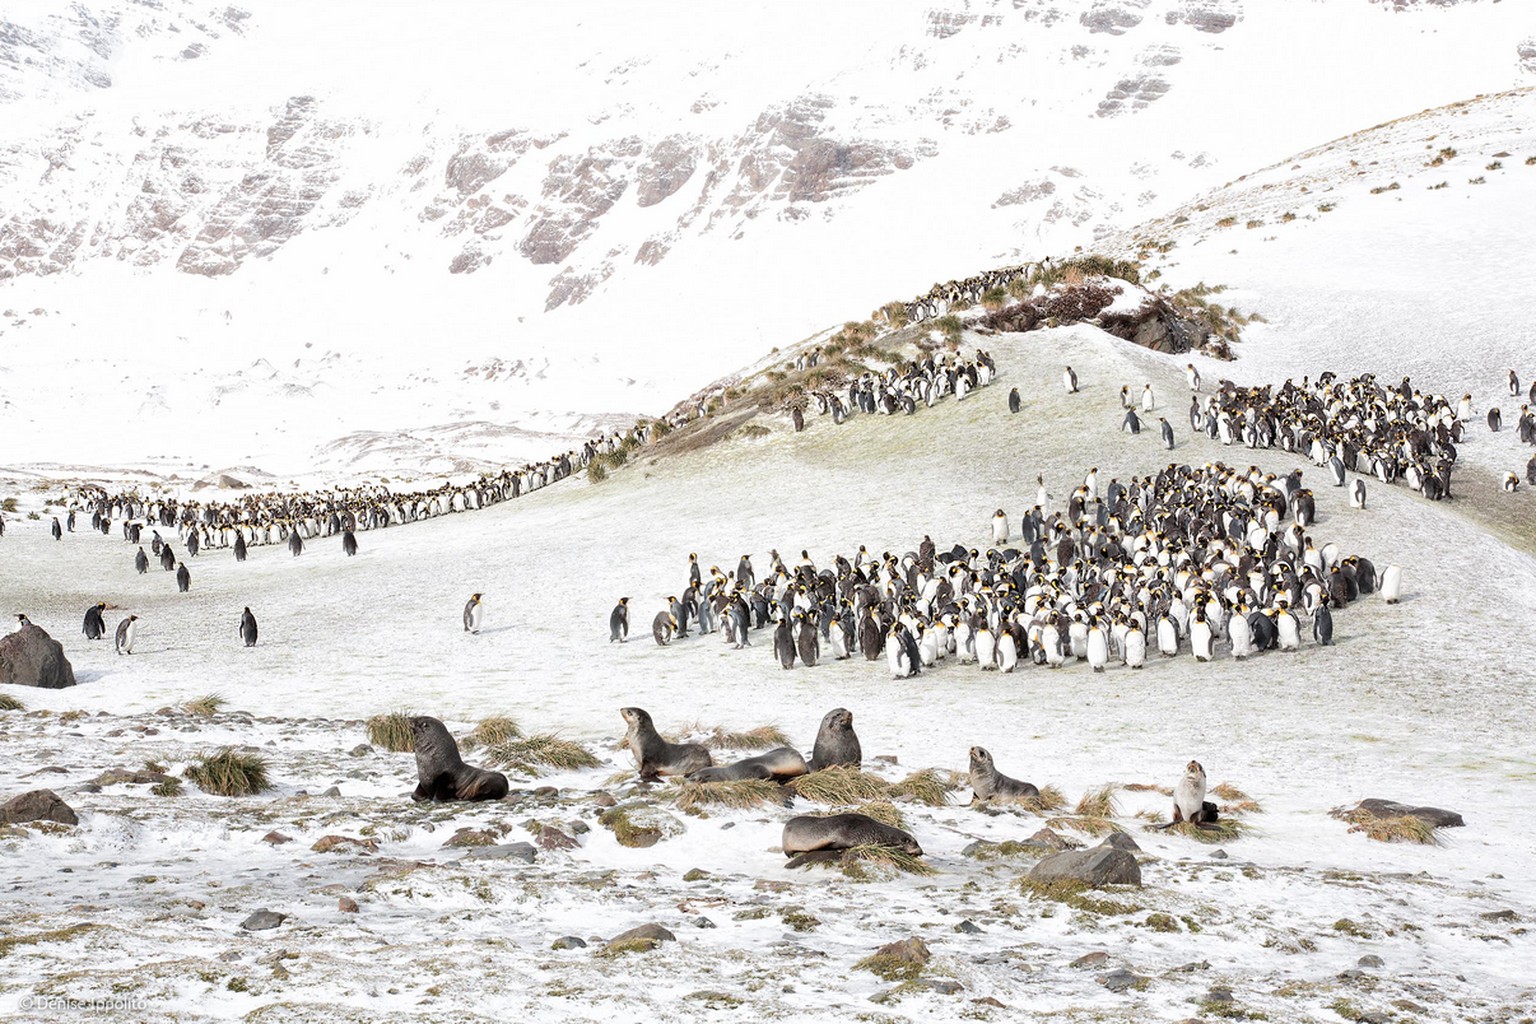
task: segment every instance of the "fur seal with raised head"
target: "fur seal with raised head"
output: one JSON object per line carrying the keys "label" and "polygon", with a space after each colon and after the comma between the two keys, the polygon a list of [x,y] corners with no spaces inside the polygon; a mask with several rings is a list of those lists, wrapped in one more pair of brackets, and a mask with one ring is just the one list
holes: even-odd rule
{"label": "fur seal with raised head", "polygon": [[863,814],[844,813],[821,817],[805,815],[792,818],[785,824],[781,843],[784,854],[790,858],[786,866],[791,868],[815,861],[836,859],[841,852],[854,847],[872,845],[890,847],[914,856],[920,856],[924,853],[916,840],[907,832],[884,824]]}
{"label": "fur seal with raised head", "polygon": [[1016,803],[1025,802],[1039,796],[1039,789],[1032,784],[1006,776],[996,769],[992,756],[985,748],[973,745],[970,749],[970,781],[973,791],[973,803],[995,802],[1000,803]]}
{"label": "fur seal with raised head", "polygon": [[862,760],[862,748],[853,727],[852,713],[845,708],[836,708],[825,715],[818,730],[809,767],[812,772],[829,767],[842,765],[858,767]]}
{"label": "fur seal with raised head", "polygon": [[713,762],[708,750],[703,745],[694,743],[672,744],[663,739],[656,729],[648,712],[636,707],[624,707],[619,710],[628,725],[625,741],[635,760],[642,780],[653,781],[664,775],[685,776],[700,769],[711,767]]}
{"label": "fur seal with raised head", "polygon": [[789,747],[779,747],[772,750],[726,765],[706,767],[688,773],[687,780],[697,782],[715,782],[759,779],[782,782],[807,773],[807,765],[801,754]]}
{"label": "fur seal with raised head", "polygon": [[423,715],[409,719],[418,771],[418,785],[412,796],[412,801],[425,802],[500,800],[508,794],[509,784],[505,774],[467,765],[462,760],[455,740],[440,720]]}
{"label": "fur seal with raised head", "polygon": [[1217,808],[1214,803],[1205,800],[1206,788],[1206,775],[1199,762],[1192,760],[1188,764],[1184,775],[1177,784],[1174,791],[1173,823],[1188,822],[1198,824],[1216,822],[1218,815]]}

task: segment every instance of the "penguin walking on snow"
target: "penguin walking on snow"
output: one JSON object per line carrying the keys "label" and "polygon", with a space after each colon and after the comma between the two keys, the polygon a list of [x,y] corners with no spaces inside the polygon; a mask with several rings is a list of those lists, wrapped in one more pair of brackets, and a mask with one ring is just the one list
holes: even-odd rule
{"label": "penguin walking on snow", "polygon": [[253,647],[257,644],[258,628],[256,620],[248,605],[244,610],[240,621],[239,632],[246,647]]}
{"label": "penguin walking on snow", "polygon": [[628,597],[622,597],[611,613],[609,622],[610,628],[610,643],[617,641],[621,643],[627,642],[627,636],[629,625]]}
{"label": "penguin walking on snow", "polygon": [[1008,406],[1010,414],[1017,414],[1021,408],[1021,399],[1018,387],[1012,388],[1008,397]]}
{"label": "penguin walking on snow", "polygon": [[100,602],[86,609],[83,625],[83,633],[88,640],[96,640],[104,637],[106,630],[102,614],[106,606],[105,602]]}
{"label": "penguin walking on snow", "polygon": [[138,616],[131,615],[121,621],[115,632],[115,647],[117,655],[132,654],[136,631],[136,623]]}
{"label": "penguin walking on snow", "polygon": [[1175,440],[1173,430],[1165,417],[1159,417],[1160,431],[1161,436],[1167,450],[1173,450],[1175,446]]}
{"label": "penguin walking on snow", "polygon": [[1127,432],[1133,435],[1139,435],[1141,427],[1140,421],[1134,409],[1127,409],[1126,413],[1121,425],[1122,431]]}
{"label": "penguin walking on snow", "polygon": [[51,528],[52,538],[57,541],[61,539],[63,532],[58,518],[53,516]]}
{"label": "penguin walking on snow", "polygon": [[149,560],[142,546],[140,546],[135,556],[135,567],[138,574],[146,574],[149,566]]}
{"label": "penguin walking on snow", "polygon": [[342,546],[346,556],[351,557],[357,555],[358,545],[354,534],[351,529],[346,529],[343,534]]}
{"label": "penguin walking on snow", "polygon": [[234,545],[234,555],[237,562],[245,562],[247,554],[247,548],[243,533],[237,529]]}
{"label": "penguin walking on snow", "polygon": [[1063,375],[1063,384],[1068,393],[1078,393],[1078,379],[1074,370],[1069,365],[1065,367]]}
{"label": "penguin walking on snow", "polygon": [[190,573],[184,563],[178,563],[176,574],[176,578],[179,592],[183,593],[188,592],[190,585]]}
{"label": "penguin walking on snow", "polygon": [[463,609],[463,622],[464,630],[473,634],[479,634],[483,618],[483,610],[482,593],[476,592],[470,598]]}

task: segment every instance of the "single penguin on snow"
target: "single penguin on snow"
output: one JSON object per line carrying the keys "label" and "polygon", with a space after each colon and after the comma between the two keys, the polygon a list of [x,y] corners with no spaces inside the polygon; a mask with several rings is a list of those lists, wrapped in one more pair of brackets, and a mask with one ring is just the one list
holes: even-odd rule
{"label": "single penguin on snow", "polygon": [[1021,408],[1021,399],[1018,387],[1014,387],[1010,392],[1008,399],[1008,406],[1010,414],[1017,414]]}
{"label": "single penguin on snow", "polygon": [[463,609],[463,626],[465,631],[477,634],[480,630],[483,619],[483,610],[482,593],[476,592],[470,598]]}
{"label": "single penguin on snow", "polygon": [[239,633],[246,647],[252,647],[256,645],[258,636],[258,628],[256,620],[248,605],[244,609],[239,626]]}
{"label": "single penguin on snow", "polygon": [[115,632],[115,646],[117,655],[132,654],[135,637],[137,616],[131,615],[121,621]]}
{"label": "single penguin on snow", "polygon": [[188,592],[190,585],[190,575],[189,571],[183,562],[178,564],[176,576],[178,591],[183,593]]}
{"label": "single penguin on snow", "polygon": [[82,632],[88,640],[96,640],[104,637],[106,629],[102,615],[102,611],[106,608],[105,602],[100,602],[87,608],[85,613]]}
{"label": "single penguin on snow", "polygon": [[135,568],[139,574],[146,574],[150,563],[142,546],[140,546],[135,557]]}
{"label": "single penguin on snow", "polygon": [[629,611],[628,607],[629,597],[621,597],[610,615],[610,643],[617,641],[622,643],[627,642],[627,636],[629,625]]}
{"label": "single penguin on snow", "polygon": [[342,543],[344,554],[349,557],[357,555],[358,545],[354,534],[351,529],[344,530]]}
{"label": "single penguin on snow", "polygon": [[233,546],[234,550],[234,555],[237,562],[245,562],[247,554],[247,547],[243,532],[237,529],[235,541]]}
{"label": "single penguin on snow", "polygon": [[1160,431],[1161,436],[1167,450],[1173,450],[1175,446],[1175,440],[1173,430],[1165,417],[1159,417]]}
{"label": "single penguin on snow", "polygon": [[1078,379],[1074,370],[1069,365],[1065,367],[1063,375],[1063,383],[1068,393],[1078,393]]}

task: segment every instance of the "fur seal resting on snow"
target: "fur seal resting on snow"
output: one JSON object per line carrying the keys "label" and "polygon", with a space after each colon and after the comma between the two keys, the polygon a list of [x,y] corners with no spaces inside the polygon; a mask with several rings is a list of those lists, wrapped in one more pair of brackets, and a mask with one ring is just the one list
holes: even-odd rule
{"label": "fur seal resting on snow", "polygon": [[809,768],[813,772],[829,767],[843,765],[858,767],[862,760],[862,748],[853,729],[851,712],[843,708],[837,708],[827,713],[821,722],[815,742]]}
{"label": "fur seal resting on snow", "polygon": [[628,725],[625,740],[636,762],[642,780],[653,781],[664,775],[685,776],[692,772],[712,766],[713,762],[707,748],[699,744],[672,744],[663,739],[655,728],[650,713],[636,707],[624,707],[619,710]]}
{"label": "fur seal resting on snow", "polygon": [[836,859],[843,851],[853,847],[871,845],[890,847],[914,856],[920,856],[924,853],[916,840],[907,832],[884,824],[863,814],[843,813],[823,817],[813,816],[797,816],[786,822],[781,843],[784,854],[790,858],[786,866],[791,868],[815,861]]}
{"label": "fur seal resting on snow", "polygon": [[970,750],[970,781],[973,791],[973,804],[986,802],[1009,803],[1023,802],[1040,796],[1038,788],[1032,784],[1003,775],[996,768],[991,754],[984,748],[973,746]]}
{"label": "fur seal resting on snow", "polygon": [[705,767],[687,774],[688,781],[701,782],[715,782],[760,779],[782,782],[807,773],[807,766],[802,756],[790,747],[779,747],[764,753],[738,761],[729,765]]}
{"label": "fur seal resting on snow", "polygon": [[1185,821],[1197,824],[1214,823],[1219,816],[1216,804],[1205,800],[1206,788],[1206,775],[1200,763],[1192,760],[1187,766],[1185,774],[1174,788],[1173,824]]}
{"label": "fur seal resting on snow", "polygon": [[420,783],[412,795],[413,801],[465,801],[498,800],[505,797],[510,789],[505,774],[467,765],[462,761],[457,744],[442,722],[432,717],[419,716],[409,719]]}

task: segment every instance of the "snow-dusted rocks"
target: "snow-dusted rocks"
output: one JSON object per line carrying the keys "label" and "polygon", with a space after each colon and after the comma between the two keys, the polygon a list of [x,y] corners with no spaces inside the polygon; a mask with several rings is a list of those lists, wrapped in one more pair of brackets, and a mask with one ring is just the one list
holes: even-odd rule
{"label": "snow-dusted rocks", "polygon": [[1031,869],[1027,877],[1030,882],[1045,885],[1064,883],[1095,887],[1114,885],[1129,885],[1140,886],[1142,882],[1140,867],[1131,854],[1112,845],[1105,844],[1085,850],[1064,851],[1044,857]]}
{"label": "snow-dusted rocks", "polygon": [[9,825],[37,821],[49,821],[72,826],[78,824],[78,818],[74,810],[50,789],[39,789],[20,794],[0,805],[0,825]]}
{"label": "snow-dusted rocks", "polygon": [[1433,827],[1464,827],[1465,823],[1461,814],[1453,811],[1429,806],[1416,806],[1379,798],[1368,798],[1361,801],[1355,809],[1376,818],[1387,818],[1410,817],[1416,818]]}
{"label": "snow-dusted rocks", "polygon": [[5,683],[51,689],[59,689],[74,686],[76,681],[72,666],[63,651],[63,646],[39,626],[28,624],[16,632],[0,637],[0,685]]}

